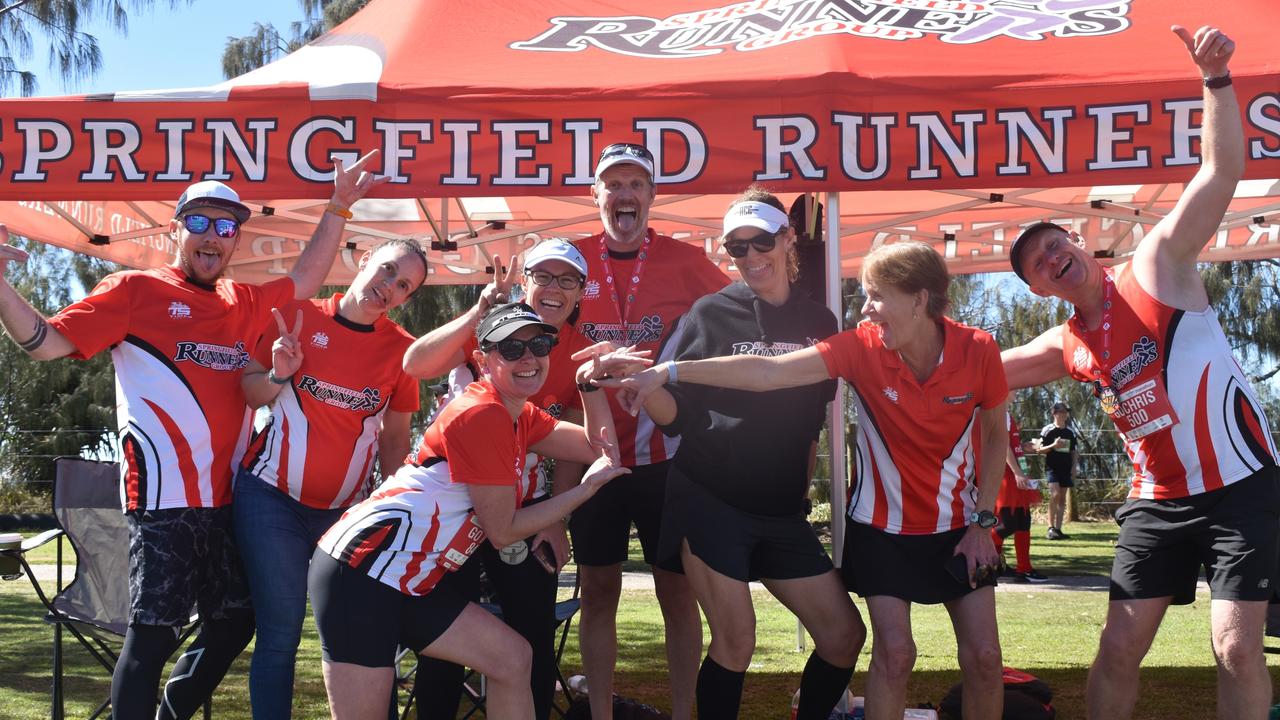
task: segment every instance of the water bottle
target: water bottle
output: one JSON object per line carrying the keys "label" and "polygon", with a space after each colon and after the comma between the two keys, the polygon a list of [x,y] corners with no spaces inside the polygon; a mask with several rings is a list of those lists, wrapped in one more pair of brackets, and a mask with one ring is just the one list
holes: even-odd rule
{"label": "water bottle", "polygon": [[[567,684],[570,690],[577,695],[583,697],[587,697],[589,693],[586,676],[579,674],[571,676],[567,680]],[[793,715],[794,718],[794,710]]]}

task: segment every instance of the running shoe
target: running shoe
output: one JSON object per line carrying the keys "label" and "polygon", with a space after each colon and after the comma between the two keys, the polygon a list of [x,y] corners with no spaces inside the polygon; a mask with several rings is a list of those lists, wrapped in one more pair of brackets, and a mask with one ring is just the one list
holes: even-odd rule
{"label": "running shoe", "polygon": [[1033,569],[1023,573],[1017,573],[1017,582],[1038,583],[1045,583],[1049,581],[1048,577]]}
{"label": "running shoe", "polygon": [[1065,537],[1059,529],[1055,527],[1050,526],[1047,531],[1046,536],[1047,540],[1057,540],[1062,539]]}

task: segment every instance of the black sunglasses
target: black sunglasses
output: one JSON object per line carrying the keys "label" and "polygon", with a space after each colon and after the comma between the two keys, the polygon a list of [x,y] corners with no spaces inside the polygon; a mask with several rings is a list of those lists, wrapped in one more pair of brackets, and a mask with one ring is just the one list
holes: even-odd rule
{"label": "black sunglasses", "polygon": [[218,237],[230,239],[236,237],[240,227],[240,223],[236,219],[224,218],[213,219],[207,216],[199,214],[186,214],[182,219],[184,226],[188,232],[195,234],[202,234],[209,230],[211,223],[215,233]]}
{"label": "black sunglasses", "polygon": [[524,355],[526,348],[536,357],[546,357],[557,342],[557,336],[548,333],[544,333],[525,340],[521,340],[513,338],[507,338],[495,343],[484,343],[480,348],[486,352],[495,348],[505,360],[512,361],[518,360]]}
{"label": "black sunglasses", "polygon": [[641,158],[651,163],[654,161],[653,155],[645,146],[631,143],[615,143],[604,148],[601,152],[599,159],[601,161],[611,157],[623,155]]}
{"label": "black sunglasses", "polygon": [[575,274],[555,275],[545,271],[534,271],[525,271],[525,276],[531,278],[536,285],[541,286],[548,286],[554,281],[561,289],[568,290],[576,289],[582,285],[582,276]]}
{"label": "black sunglasses", "polygon": [[734,240],[723,243],[725,250],[732,258],[743,258],[747,256],[749,247],[754,247],[758,253],[769,253],[776,247],[778,233],[758,235],[747,240]]}

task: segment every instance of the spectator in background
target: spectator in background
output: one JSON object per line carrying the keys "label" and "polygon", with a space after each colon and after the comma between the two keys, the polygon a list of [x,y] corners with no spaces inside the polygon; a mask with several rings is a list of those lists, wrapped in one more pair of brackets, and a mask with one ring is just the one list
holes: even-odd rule
{"label": "spectator in background", "polygon": [[1024,450],[1020,435],[1020,429],[1010,414],[1006,414],[1006,423],[1009,436],[1004,476],[996,502],[996,511],[1000,522],[992,531],[992,539],[997,551],[1003,552],[1003,541],[1011,535],[1014,539],[1016,563],[1013,577],[1018,582],[1044,583],[1049,579],[1034,569],[1030,560],[1030,544],[1031,506],[1040,502],[1041,496],[1037,484],[1026,476],[1021,466]]}
{"label": "spectator in background", "polygon": [[1046,478],[1050,488],[1049,509],[1049,526],[1046,537],[1050,540],[1060,540],[1069,538],[1061,529],[1064,520],[1066,500],[1069,489],[1074,486],[1074,476],[1078,467],[1078,436],[1070,426],[1071,412],[1067,403],[1057,402],[1052,407],[1052,422],[1042,429],[1036,452],[1045,456]]}

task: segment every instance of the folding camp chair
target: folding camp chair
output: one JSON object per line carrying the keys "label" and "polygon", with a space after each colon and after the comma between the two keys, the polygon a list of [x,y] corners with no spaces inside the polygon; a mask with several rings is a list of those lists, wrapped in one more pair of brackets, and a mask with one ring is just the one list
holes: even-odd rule
{"label": "folding camp chair", "polygon": [[[553,712],[564,719],[573,701],[566,679],[561,667],[561,660],[571,629],[573,619],[580,608],[580,574],[574,572],[571,596],[557,602],[554,607],[556,631],[560,634],[555,647],[555,670],[560,692],[563,697],[563,708],[553,696],[551,707]],[[413,686],[417,663],[406,665],[405,662],[417,659],[411,650],[401,650],[397,657],[396,668],[396,688],[408,690],[408,697],[401,709],[400,719],[407,720],[415,702]],[[460,718],[466,720],[477,712],[484,710],[486,689],[484,677],[469,667],[463,681],[462,696],[471,705]],[[499,618],[503,617],[501,607],[497,603],[482,599],[481,606]]]}
{"label": "folding camp chair", "polygon": [[[53,672],[51,694],[51,718],[64,719],[64,633],[70,633],[109,675],[113,672],[127,627],[129,604],[129,538],[126,520],[120,509],[118,466],[114,463],[89,461],[78,458],[60,458],[55,461],[56,474],[53,498],[54,514],[60,527],[24,541],[18,549],[0,550],[0,558],[17,562],[47,612],[44,620],[53,626]],[[56,587],[46,590],[29,566],[25,553],[57,539]],[[65,585],[63,574],[63,539],[70,543],[77,561],[74,577]],[[90,720],[100,717],[110,704],[109,696],[90,714]],[[194,621],[181,636],[181,647],[199,625]],[[206,720],[212,716],[208,702],[203,710]]]}

